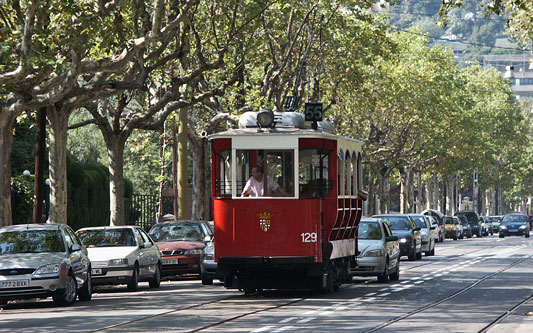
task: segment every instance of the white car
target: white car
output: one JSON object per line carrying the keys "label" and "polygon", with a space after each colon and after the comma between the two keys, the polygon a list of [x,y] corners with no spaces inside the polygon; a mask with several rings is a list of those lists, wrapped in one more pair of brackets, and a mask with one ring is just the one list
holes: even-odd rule
{"label": "white car", "polygon": [[108,226],[106,227],[91,227],[79,229],[76,233],[88,250],[88,255],[92,263],[92,278],[93,284],[108,285],[127,284],[128,291],[137,291],[139,281],[148,281],[151,288],[158,288],[161,280],[161,258],[159,248],[146,232],[139,227],[133,226]]}
{"label": "white car", "polygon": [[422,240],[422,252],[425,252],[425,256],[431,256],[435,254],[435,244],[437,236],[435,232],[437,227],[432,226],[429,221],[428,216],[421,214],[409,214],[415,223],[417,227],[420,227],[421,236]]}

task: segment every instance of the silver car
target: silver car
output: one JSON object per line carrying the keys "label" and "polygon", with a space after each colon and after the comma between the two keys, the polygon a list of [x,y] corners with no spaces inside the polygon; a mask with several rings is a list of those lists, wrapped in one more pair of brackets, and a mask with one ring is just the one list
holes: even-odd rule
{"label": "silver car", "polygon": [[21,225],[8,226],[0,228],[0,304],[6,304],[9,300],[53,297],[54,302],[59,305],[64,306],[73,304],[77,297],[82,301],[89,301],[92,297],[91,270],[91,264],[85,248],[69,226],[61,224],[27,224]]}
{"label": "silver car", "polygon": [[398,237],[393,235],[391,230],[387,223],[379,218],[363,218],[360,223],[358,229],[358,244],[357,267],[354,275],[361,276],[377,276],[379,282],[388,282],[389,280],[398,280],[400,272],[400,251]]}
{"label": "silver car", "polygon": [[86,247],[92,263],[93,284],[108,285],[127,284],[128,291],[137,291],[139,281],[148,281],[151,288],[159,288],[161,279],[161,258],[159,248],[146,232],[137,226],[107,226],[105,227],[92,227],[79,229],[76,233]]}
{"label": "silver car", "polygon": [[436,232],[436,227],[431,225],[429,221],[429,217],[422,214],[411,214],[409,215],[413,220],[418,228],[420,227],[422,243],[422,252],[425,252],[425,256],[430,256],[435,255],[435,246]]}

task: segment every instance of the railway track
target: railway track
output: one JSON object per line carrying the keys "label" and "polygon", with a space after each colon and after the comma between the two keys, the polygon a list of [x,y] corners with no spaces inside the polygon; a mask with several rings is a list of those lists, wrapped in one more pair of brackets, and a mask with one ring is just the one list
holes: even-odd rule
{"label": "railway track", "polygon": [[[198,332],[206,330],[214,330],[223,325],[233,323],[247,317],[282,309],[289,309],[293,306],[307,300],[316,300],[319,295],[302,293],[299,297],[292,297],[284,302],[282,298],[288,296],[282,292],[267,292],[248,295],[239,294],[211,301],[200,303],[154,315],[127,321],[95,330],[93,332],[113,330],[127,330],[129,326],[148,320],[152,320],[162,316],[177,315],[196,309],[207,312],[218,307],[224,302],[251,299],[259,307],[237,312],[214,322],[198,322],[196,326],[186,330],[190,332]],[[363,332],[375,332],[439,305],[452,300],[462,294],[475,288],[484,281],[494,277],[518,265],[533,256],[529,255],[513,262],[495,272],[482,276],[466,286],[445,297],[419,307],[407,313],[400,315],[368,329]],[[475,264],[484,260],[481,256],[476,258],[475,254],[485,251],[493,246],[485,246],[474,250],[451,256],[435,261],[423,261],[403,269],[405,271],[414,271],[418,268],[440,264],[444,262],[455,261],[463,256],[475,257],[461,263],[466,266]],[[308,313],[307,316],[297,318],[293,317],[285,318],[279,322],[283,326],[273,325],[255,328],[252,332],[264,332],[268,331],[279,332],[286,330],[297,329],[297,327],[287,325],[308,322],[312,320],[320,320],[316,313]],[[381,293],[367,293],[363,296],[339,302],[333,305],[339,307],[358,307],[366,302],[379,301],[387,293],[383,287]],[[485,332],[489,329],[503,320],[515,309],[532,298],[532,295],[519,302],[483,328],[480,332]],[[434,276],[429,274],[423,275],[415,282],[415,278],[408,280],[414,285],[436,278],[440,274],[446,274],[447,270],[440,269],[435,272]],[[411,285],[403,282],[388,287],[390,292],[395,292],[404,290]],[[340,292],[362,287],[356,285],[343,285]],[[271,304],[272,299],[281,300],[276,304]],[[267,300],[264,304],[260,303],[262,298]],[[457,264],[449,266],[453,268]]]}

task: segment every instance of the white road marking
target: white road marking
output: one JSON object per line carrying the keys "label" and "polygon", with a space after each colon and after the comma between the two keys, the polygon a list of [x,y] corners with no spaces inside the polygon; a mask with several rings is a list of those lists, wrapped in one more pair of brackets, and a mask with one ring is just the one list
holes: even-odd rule
{"label": "white road marking", "polygon": [[315,317],[312,317],[304,319],[298,321],[297,323],[305,323],[313,320],[317,318]]}
{"label": "white road marking", "polygon": [[286,323],[294,320],[298,318],[296,317],[290,317],[288,318],[287,318],[283,320],[282,320],[278,323]]}
{"label": "white road marking", "polygon": [[350,301],[358,301],[362,299],[362,297],[358,297],[350,299]]}
{"label": "white road marking", "polygon": [[354,307],[359,305],[363,303],[361,302],[354,302],[349,304],[350,306],[354,306]]}
{"label": "white road marking", "polygon": [[273,332],[282,332],[286,330],[290,330],[294,328],[293,326],[284,326],[276,330],[272,331]]}
{"label": "white road marking", "polygon": [[377,295],[378,297],[382,297],[390,295],[390,293],[385,293]]}
{"label": "white road marking", "polygon": [[414,283],[416,284],[420,284],[426,282],[422,280],[423,281],[418,281]]}
{"label": "white road marking", "polygon": [[373,301],[377,299],[377,297],[368,297],[370,298],[363,299],[363,301],[368,302]]}
{"label": "white road marking", "polygon": [[364,295],[365,297],[377,295],[376,294],[375,292],[371,292],[373,293],[368,293]]}
{"label": "white road marking", "polygon": [[264,327],[263,327],[259,329],[257,329],[253,331],[250,332],[252,333],[256,333],[266,331],[271,329],[275,326],[266,326]]}
{"label": "white road marking", "polygon": [[312,310],[310,311],[304,312],[303,315],[309,315],[313,314],[317,312],[316,310]]}
{"label": "white road marking", "polygon": [[319,314],[319,315],[324,316],[328,316],[334,313],[331,311],[325,311],[320,313]]}
{"label": "white road marking", "polygon": [[378,291],[385,291],[389,289],[390,288],[383,288]]}
{"label": "white road marking", "polygon": [[332,310],[337,311],[342,311],[348,308],[344,306],[340,306],[335,308]]}

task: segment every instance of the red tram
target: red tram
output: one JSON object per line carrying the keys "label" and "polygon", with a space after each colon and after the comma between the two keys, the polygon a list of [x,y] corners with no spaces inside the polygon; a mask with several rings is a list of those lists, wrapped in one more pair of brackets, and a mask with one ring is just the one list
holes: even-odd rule
{"label": "red tram", "polygon": [[[276,113],[276,120],[271,124],[274,114],[270,111],[257,112],[247,112],[241,118],[238,129],[218,133],[211,136],[212,148],[212,184],[215,236],[215,258],[227,288],[235,288],[251,291],[258,289],[313,289],[332,290],[342,283],[350,282],[352,277],[351,270],[355,268],[356,243],[357,230],[363,210],[361,154],[362,142],[333,134],[327,122],[321,122],[317,129],[305,128],[304,115],[294,112]],[[243,197],[242,193],[254,166],[262,166],[265,182],[264,197]],[[284,190],[273,191],[269,189],[279,187]]]}

